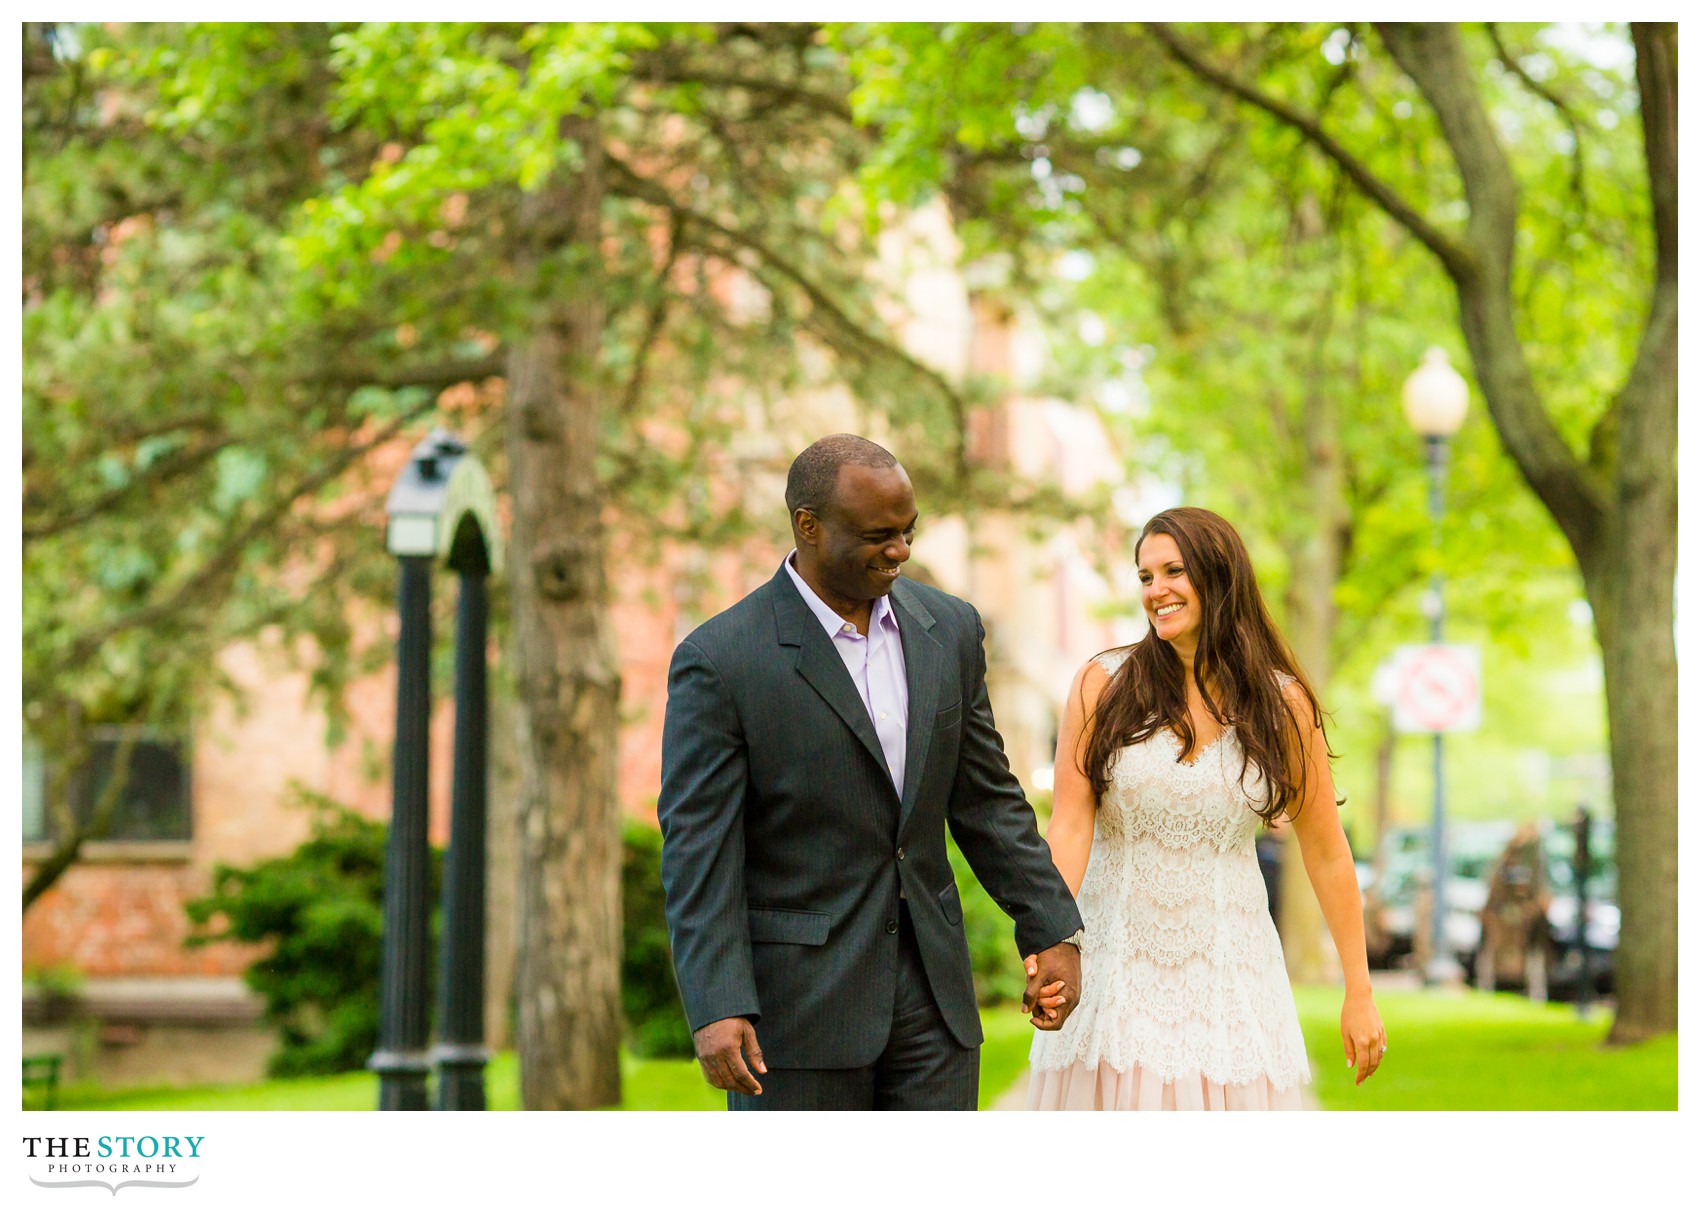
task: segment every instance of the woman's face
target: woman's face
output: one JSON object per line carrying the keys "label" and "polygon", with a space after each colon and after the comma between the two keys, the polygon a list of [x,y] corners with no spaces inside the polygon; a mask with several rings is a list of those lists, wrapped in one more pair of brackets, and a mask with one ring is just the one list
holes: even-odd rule
{"label": "woman's face", "polygon": [[1158,637],[1172,644],[1179,642],[1183,648],[1196,646],[1202,621],[1201,602],[1188,577],[1179,547],[1171,535],[1156,533],[1146,537],[1139,550],[1138,573],[1143,589],[1143,602],[1148,619]]}

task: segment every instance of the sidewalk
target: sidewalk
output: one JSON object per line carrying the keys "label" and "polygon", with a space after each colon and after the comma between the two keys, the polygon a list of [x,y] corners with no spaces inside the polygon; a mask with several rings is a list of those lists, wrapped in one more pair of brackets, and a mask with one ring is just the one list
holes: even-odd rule
{"label": "sidewalk", "polygon": [[987,1110],[994,1111],[1022,1111],[1025,1106],[1028,1082],[1028,1071],[1024,1070],[1020,1076]]}

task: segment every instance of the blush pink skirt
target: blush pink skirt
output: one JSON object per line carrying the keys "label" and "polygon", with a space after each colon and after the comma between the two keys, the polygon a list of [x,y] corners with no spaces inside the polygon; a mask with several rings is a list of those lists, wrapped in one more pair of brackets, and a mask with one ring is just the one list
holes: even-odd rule
{"label": "blush pink skirt", "polygon": [[1030,1071],[1026,1110],[1302,1110],[1302,1087],[1296,1084],[1282,1091],[1263,1078],[1242,1084],[1223,1085],[1198,1074],[1167,1082],[1137,1066],[1124,1072],[1103,1064],[1090,1070],[1079,1060],[1066,1069]]}

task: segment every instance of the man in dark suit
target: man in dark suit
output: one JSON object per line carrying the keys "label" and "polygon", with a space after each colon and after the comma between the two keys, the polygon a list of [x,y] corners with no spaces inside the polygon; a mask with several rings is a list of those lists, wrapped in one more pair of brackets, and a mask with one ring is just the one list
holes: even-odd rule
{"label": "man in dark suit", "polygon": [[663,833],[662,872],[676,971],[703,1072],[737,1109],[974,1109],[981,1035],[959,896],[945,849],[946,824],[982,883],[1011,918],[1030,976],[1022,1007],[1042,1030],[1059,1028],[1080,997],[1080,918],[1004,755],[985,690],[984,627],[968,603],[900,577],[918,519],[908,476],[887,450],[854,435],[834,435],[812,444],[792,465],[785,490],[797,549],[766,584],[680,642],[670,667],[658,816]]}

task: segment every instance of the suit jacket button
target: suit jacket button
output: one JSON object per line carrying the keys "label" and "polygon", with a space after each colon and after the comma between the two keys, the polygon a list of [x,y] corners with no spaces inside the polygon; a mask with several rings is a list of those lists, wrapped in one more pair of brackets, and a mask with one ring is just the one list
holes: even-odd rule
{"label": "suit jacket button", "polygon": [[889,920],[885,926],[885,932],[889,934],[895,934],[898,930],[898,922],[895,920]]}
{"label": "suit jacket button", "polygon": [[902,861],[906,858],[904,848],[899,847],[896,852],[896,857],[898,861]]}

